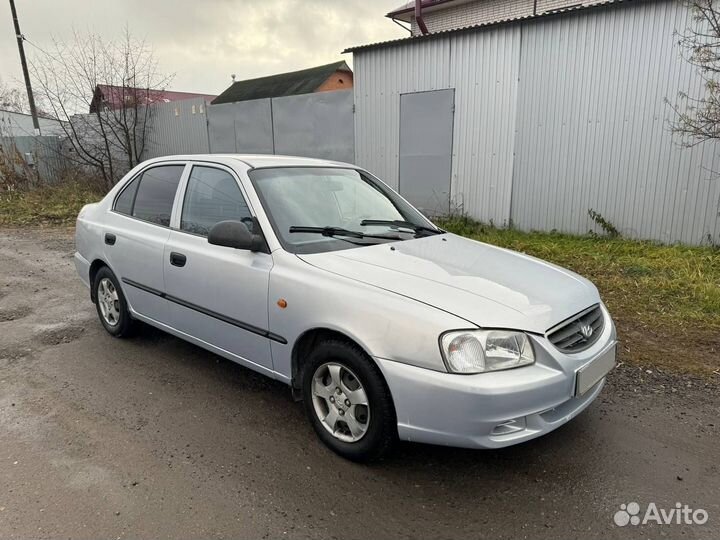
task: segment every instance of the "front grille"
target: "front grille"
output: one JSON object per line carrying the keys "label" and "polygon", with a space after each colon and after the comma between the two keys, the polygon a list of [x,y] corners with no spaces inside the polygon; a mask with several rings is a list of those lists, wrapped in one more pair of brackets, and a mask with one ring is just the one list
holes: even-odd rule
{"label": "front grille", "polygon": [[593,345],[601,335],[604,325],[604,318],[600,305],[595,305],[563,322],[549,331],[547,335],[550,342],[559,350],[566,353],[576,353],[586,349]]}

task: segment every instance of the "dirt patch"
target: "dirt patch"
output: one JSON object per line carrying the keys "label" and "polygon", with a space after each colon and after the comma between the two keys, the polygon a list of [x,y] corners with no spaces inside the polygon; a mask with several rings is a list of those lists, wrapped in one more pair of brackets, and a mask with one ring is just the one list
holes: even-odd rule
{"label": "dirt patch", "polygon": [[714,334],[703,329],[685,327],[672,329],[666,327],[656,330],[648,326],[616,319],[616,324],[621,345],[621,357],[641,367],[655,368],[664,371],[671,371],[680,376],[689,375],[696,375],[720,382],[720,334]]}
{"label": "dirt patch", "polygon": [[58,345],[64,343],[69,343],[79,338],[85,330],[84,327],[77,325],[65,325],[60,327],[47,330],[40,332],[37,337],[40,343],[47,345]]}
{"label": "dirt patch", "polygon": [[[7,322],[12,321],[23,318],[27,316],[32,313],[32,309],[28,306],[20,306],[15,308],[9,309],[0,309],[0,322]],[[0,293],[0,297],[2,296]]]}
{"label": "dirt patch", "polygon": [[717,397],[720,393],[720,378],[715,379],[689,373],[683,374],[654,367],[641,367],[631,364],[623,363],[621,357],[620,362],[612,372],[609,381],[614,393],[625,395],[662,395],[683,400],[685,405],[707,406],[712,407],[717,406]]}
{"label": "dirt patch", "polygon": [[28,347],[20,345],[15,345],[0,349],[0,362],[5,362],[9,364],[15,363],[17,361],[28,356],[32,353],[32,349]]}

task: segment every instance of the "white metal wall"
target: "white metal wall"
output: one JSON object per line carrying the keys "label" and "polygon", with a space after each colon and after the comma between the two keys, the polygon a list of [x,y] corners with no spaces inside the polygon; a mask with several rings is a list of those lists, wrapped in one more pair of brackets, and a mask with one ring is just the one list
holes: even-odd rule
{"label": "white metal wall", "polygon": [[456,90],[455,128],[453,141],[454,151],[453,174],[451,186],[451,202],[459,208],[499,225],[506,225],[510,214],[518,87],[520,26],[513,26],[484,32],[479,40],[479,34],[459,34],[451,39],[450,83]]}
{"label": "white metal wall", "polygon": [[399,147],[400,93],[433,90],[449,88],[449,39],[438,39],[432,41],[422,42],[385,49],[376,49],[354,55],[354,71],[361,76],[354,78],[355,114],[355,148],[356,162],[379,176],[394,187],[398,187],[399,161]]}
{"label": "white metal wall", "polygon": [[471,213],[500,224],[506,222],[509,216],[520,37],[520,26],[475,33],[459,34],[429,41],[404,44],[400,46],[357,53],[354,58],[356,115],[355,123],[356,161],[397,188],[398,181],[400,94],[450,88],[455,88],[455,121],[453,133],[453,161],[451,183],[451,207],[462,207]]}
{"label": "white metal wall", "polygon": [[667,127],[676,115],[665,99],[676,101],[679,90],[700,96],[702,82],[696,71],[682,57],[674,31],[683,31],[692,24],[690,12],[676,2],[640,2],[624,7],[549,19],[523,28],[521,83],[517,128],[515,172],[511,217],[520,228],[585,232],[594,228],[587,211],[593,207],[627,236],[674,242],[699,243],[708,233],[718,238],[718,175],[718,146],[711,143],[684,149]]}
{"label": "white metal wall", "polygon": [[717,144],[707,143],[691,149],[682,148],[667,127],[673,114],[665,99],[676,100],[679,89],[699,94],[702,80],[681,57],[675,33],[691,25],[690,15],[680,2],[672,0],[639,1],[379,48],[354,52],[356,118],[355,122],[356,162],[397,186],[400,93],[455,87],[456,101],[451,199],[473,217],[501,225],[510,220],[520,228],[583,233],[594,227],[586,212],[593,207],[628,236],[672,242],[700,243],[709,236],[720,241],[720,161]]}

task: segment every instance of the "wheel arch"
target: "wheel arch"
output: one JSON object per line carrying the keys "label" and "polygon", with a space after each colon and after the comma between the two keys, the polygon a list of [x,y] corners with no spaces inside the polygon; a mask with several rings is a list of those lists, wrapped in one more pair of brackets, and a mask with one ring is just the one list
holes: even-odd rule
{"label": "wheel arch", "polygon": [[302,376],[302,368],[305,360],[312,350],[319,342],[327,340],[336,340],[343,341],[358,347],[375,366],[379,369],[372,356],[363,345],[342,331],[326,327],[316,327],[305,331],[298,337],[293,346],[291,357],[291,386],[294,398],[299,399],[300,395],[300,388]]}
{"label": "wheel arch", "polygon": [[103,267],[110,267],[104,260],[98,258],[93,261],[90,266],[89,271],[89,278],[91,299],[93,303],[96,301],[95,288],[94,286],[95,278],[99,270]]}

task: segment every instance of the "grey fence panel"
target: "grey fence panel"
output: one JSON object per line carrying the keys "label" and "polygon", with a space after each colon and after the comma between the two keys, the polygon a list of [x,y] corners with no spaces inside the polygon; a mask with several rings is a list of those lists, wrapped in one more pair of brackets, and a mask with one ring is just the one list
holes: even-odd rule
{"label": "grey fence panel", "polygon": [[336,160],[347,162],[354,162],[353,90],[343,90],[277,98],[272,100],[272,111],[275,145],[275,153]]}
{"label": "grey fence panel", "polygon": [[[77,153],[69,139],[64,140],[64,154],[70,162],[85,169],[90,172],[100,174],[96,167],[87,161],[86,154],[104,159],[107,174],[110,175],[110,167],[112,163],[112,175],[114,183],[118,181],[132,168],[126,151],[108,128],[108,118],[102,126],[95,114],[80,114],[71,116],[72,132],[76,135],[75,140],[79,141]],[[102,136],[104,130],[106,137]],[[112,155],[112,161],[108,157]]]}
{"label": "grey fence panel", "polygon": [[212,105],[208,107],[208,129],[211,152],[216,153],[228,152],[273,154],[273,149],[271,104],[269,99],[262,99],[228,104]]}
{"label": "grey fence panel", "polygon": [[233,152],[251,154],[286,154],[349,161],[354,161],[353,92],[349,90],[292,96],[280,98],[255,100],[209,106],[207,110],[210,151],[214,153]]}
{"label": "grey fence panel", "polygon": [[177,154],[188,154],[209,153],[207,118],[208,107],[203,97],[187,100],[153,105],[148,129],[143,157],[148,158]]}
{"label": "grey fence panel", "polygon": [[235,137],[235,131],[234,108],[235,104],[231,103],[216,105],[209,105],[207,112],[208,126],[209,148],[212,153],[236,152]]}
{"label": "grey fence panel", "polygon": [[241,102],[233,104],[235,113],[234,119],[236,152],[240,153],[253,154],[270,154],[274,153],[271,103],[269,99],[261,99]]}

